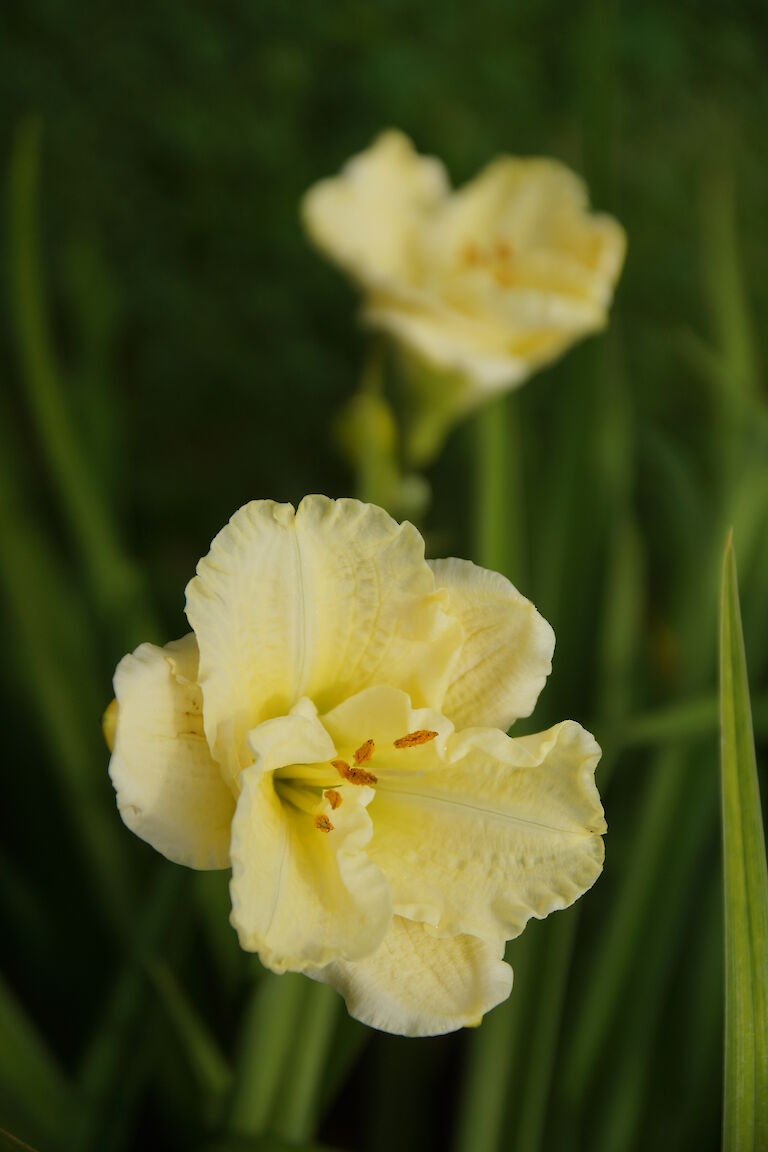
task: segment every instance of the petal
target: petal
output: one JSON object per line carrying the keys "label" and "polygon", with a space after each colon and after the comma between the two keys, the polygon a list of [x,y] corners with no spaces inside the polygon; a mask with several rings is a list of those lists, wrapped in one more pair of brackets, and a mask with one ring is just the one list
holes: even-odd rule
{"label": "petal", "polygon": [[341,805],[333,812],[327,802],[317,808],[329,817],[333,827],[329,833],[315,827],[312,816],[281,800],[273,775],[256,764],[241,773],[242,788],[232,826],[231,918],[243,949],[258,952],[263,963],[278,972],[323,965],[339,957],[357,958],[374,950],[385,935],[391,918],[391,900],[386,880],[364,851],[371,837],[371,821],[365,807],[373,795],[369,788],[338,788],[344,793]]}
{"label": "petal", "polygon": [[274,771],[287,765],[312,765],[331,760],[337,752],[332,739],[316,715],[307,714],[305,700],[300,700],[289,715],[265,721],[248,733],[247,741],[253,755],[255,766],[262,772]]}
{"label": "petal", "polygon": [[324,253],[366,284],[375,285],[412,276],[413,242],[427,213],[446,196],[448,183],[443,165],[434,158],[419,156],[409,139],[396,130],[381,134],[368,150],[352,158],[345,166],[340,176],[319,182],[308,191],[302,203],[303,220],[310,238]]}
{"label": "petal", "polygon": [[445,559],[430,562],[438,586],[450,592],[448,611],[460,620],[464,630],[464,642],[441,709],[459,729],[474,726],[508,728],[516,719],[529,716],[551,670],[555,639],[552,629],[531,603],[503,576],[460,559]]}
{"label": "petal", "polygon": [[226,868],[229,863],[229,841],[234,799],[212,757],[203,732],[201,691],[197,683],[197,647],[192,634],[163,648],[145,643],[119,663],[114,680],[118,709],[114,748],[109,769],[122,819],[133,832],[171,860],[198,869]]}
{"label": "petal", "polygon": [[322,970],[307,973],[315,978],[336,988],[344,997],[351,1015],[365,1024],[383,1031],[408,1036],[438,1035],[479,1024],[484,1014],[508,997],[512,986],[513,971],[503,960],[503,947],[466,934],[443,939],[435,937],[421,924],[395,916],[389,931],[375,953],[359,961],[338,961]]}
{"label": "petal", "polygon": [[625,258],[626,238],[622,226],[610,216],[590,212],[588,191],[583,180],[560,162],[546,158],[499,157],[443,203],[433,226],[431,244],[447,260],[471,243],[482,248],[500,241],[509,253],[508,272],[514,285],[577,297],[606,308]]}
{"label": "petal", "polygon": [[308,696],[324,711],[371,683],[388,683],[408,691],[418,706],[442,698],[461,639],[461,626],[443,611],[444,593],[435,592],[434,578],[424,558],[422,537],[410,523],[399,525],[381,509],[355,501],[307,497],[294,515],[293,507],[260,500],[242,508],[216,538],[187,589],[187,613],[200,645],[200,682],[203,689],[206,733],[215,755],[233,771],[251,761],[244,743],[247,732],[269,716],[284,715],[301,696]]}
{"label": "petal", "polygon": [[370,808],[375,833],[368,852],[388,877],[396,913],[431,923],[442,933],[466,933],[490,939],[515,937],[531,917],[543,918],[554,910],[568,906],[594,883],[602,868],[605,822],[593,775],[601,752],[593,738],[576,723],[567,721],[543,733],[513,740],[496,729],[469,729],[448,737],[442,762],[418,775],[381,780]]}
{"label": "petal", "polygon": [[[370,325],[383,329],[436,370],[463,374],[473,386],[451,399],[455,419],[489,393],[520,385],[536,370],[560,356],[576,340],[602,329],[626,252],[626,236],[620,224],[609,216],[591,213],[585,184],[564,166],[552,160],[501,157],[465,186],[441,201],[420,234],[421,267],[430,271],[428,275],[373,287],[364,315]],[[427,406],[416,410],[419,421],[431,418]]]}
{"label": "petal", "polygon": [[489,396],[521,385],[539,368],[559,357],[578,339],[603,329],[607,318],[604,310],[579,302],[558,300],[556,296],[542,291],[501,292],[484,283],[465,293],[461,310],[439,295],[418,305],[408,298],[381,293],[372,296],[364,308],[363,319],[371,327],[385,331],[422,359],[431,369],[445,373],[456,372],[465,377],[465,389],[453,388],[457,395],[452,404],[458,412],[466,412]]}
{"label": "petal", "polygon": [[[375,741],[375,750],[371,763],[372,767],[381,763],[386,767],[402,765],[403,758],[409,759],[423,752],[432,753],[430,763],[436,762],[436,749],[441,747],[453,730],[453,724],[440,713],[432,709],[414,709],[406,692],[386,686],[373,686],[349,698],[321,718],[323,727],[330,735],[340,755],[344,756],[370,737]],[[407,755],[394,747],[394,742],[409,733],[421,730],[436,731],[437,737],[425,745],[409,749]]]}

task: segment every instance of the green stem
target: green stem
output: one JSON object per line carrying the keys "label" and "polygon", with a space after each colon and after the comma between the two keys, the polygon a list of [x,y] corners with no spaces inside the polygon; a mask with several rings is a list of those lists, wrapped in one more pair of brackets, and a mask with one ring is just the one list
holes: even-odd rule
{"label": "green stem", "polygon": [[304,1142],[314,1136],[320,1109],[322,1084],[326,1073],[331,1045],[340,1007],[339,997],[335,991],[326,985],[312,983],[306,988],[300,1026],[293,1038],[292,1057],[284,1074],[282,1088],[276,1105],[272,1130],[277,1135],[289,1141]]}
{"label": "green stem", "polygon": [[651,906],[661,878],[660,867],[664,848],[678,822],[681,805],[685,797],[686,776],[679,752],[672,748],[660,754],[656,764],[649,774],[634,839],[637,847],[630,860],[629,870],[622,889],[622,899],[607,926],[606,937],[598,953],[585,997],[580,1003],[572,1031],[572,1044],[565,1069],[565,1092],[572,1107],[578,1110],[590,1083],[596,1062],[601,1053],[634,959],[641,951],[644,927],[651,914]]}
{"label": "green stem", "polygon": [[565,995],[580,916],[580,907],[576,905],[543,925],[542,965],[538,977],[540,984],[539,1004],[529,1052],[529,1065],[519,1109],[518,1135],[514,1145],[516,1152],[537,1152],[543,1145],[548,1104],[560,1032]]}
{"label": "green stem", "polygon": [[504,573],[520,587],[525,588],[524,512],[523,468],[521,455],[522,439],[519,416],[519,397],[513,393],[481,407],[475,419],[475,487],[474,510],[475,537],[473,550],[476,561],[483,566]]}
{"label": "green stem", "polygon": [[525,993],[535,973],[538,941],[534,926],[510,946],[508,958],[514,965],[515,987],[509,1000],[499,1006],[485,1018],[480,1028],[469,1037],[466,1067],[464,1072],[453,1152],[496,1152],[501,1146],[501,1138],[509,1105],[510,1088],[518,1070],[516,1060],[522,1046],[530,999]]}
{"label": "green stem", "polygon": [[[519,398],[513,394],[488,404],[477,413],[474,426],[475,437],[474,558],[478,564],[502,572],[524,586],[523,517],[523,473],[520,453]],[[493,1152],[499,1145],[503,1128],[511,1077],[521,1047],[523,1014],[528,1001],[516,989],[508,1002],[493,1011],[470,1040],[463,1089],[458,1113],[455,1152]],[[516,985],[525,984],[537,940],[529,932],[513,946]]]}
{"label": "green stem", "polygon": [[240,1048],[234,1074],[234,1090],[230,1104],[228,1128],[231,1133],[242,1135],[259,1135],[267,1129],[294,1038],[299,1034],[306,978],[290,972],[281,976],[266,972],[256,984],[246,1007],[240,1042]]}

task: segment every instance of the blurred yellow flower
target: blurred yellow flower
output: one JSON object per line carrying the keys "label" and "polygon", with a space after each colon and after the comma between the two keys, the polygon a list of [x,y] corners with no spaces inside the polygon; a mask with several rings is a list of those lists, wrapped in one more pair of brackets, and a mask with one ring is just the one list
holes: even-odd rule
{"label": "blurred yellow flower", "polygon": [[404,134],[390,129],[346,165],[339,176],[317,182],[304,196],[302,214],[311,241],[355,279],[365,294],[364,317],[369,324],[387,332],[424,364],[452,376],[429,400],[451,406],[451,419],[496,392],[522,384],[537,368],[555,359],[577,340],[604,327],[627,246],[623,227],[610,216],[590,213],[586,185],[562,163],[546,158],[499,157],[460,190],[452,191],[444,166],[436,158],[420,156]]}
{"label": "blurred yellow flower", "polygon": [[119,663],[107,727],[114,740],[110,771],[124,823],[168,858],[196,869],[231,867],[232,920],[242,945],[275,971],[296,970],[340,989],[353,1016],[379,1029],[411,1035],[437,1034],[474,1023],[510,993],[513,972],[503,961],[504,941],[520,933],[528,920],[567,906],[594,883],[602,868],[604,819],[593,776],[600,750],[590,735],[570,720],[540,734],[511,740],[504,731],[516,718],[530,714],[551,667],[554,637],[548,624],[505,578],[460,560],[425,561],[423,540],[412,524],[398,524],[377,506],[310,495],[297,508],[262,500],[244,506],[217,536],[187,589],[187,615],[194,632],[162,649],[146,643]]}

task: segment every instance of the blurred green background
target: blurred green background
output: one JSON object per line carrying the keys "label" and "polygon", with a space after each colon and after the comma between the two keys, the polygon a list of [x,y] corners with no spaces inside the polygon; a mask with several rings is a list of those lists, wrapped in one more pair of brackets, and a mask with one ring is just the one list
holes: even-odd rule
{"label": "blurred green background", "polygon": [[[40,1150],[263,1149],[323,1144],[340,1149],[562,1150],[715,1149],[720,1143],[723,987],[716,672],[718,567],[727,524],[734,523],[759,755],[768,737],[768,425],[763,369],[768,301],[768,168],[766,161],[768,13],[761,3],[503,3],[252,3],[125,5],[29,0],[0,13],[0,154],[3,160],[2,309],[0,320],[0,604],[3,761],[0,855],[0,1125]],[[140,641],[183,634],[183,588],[216,531],[247,499],[355,492],[332,433],[336,412],[354,390],[366,350],[350,287],[306,245],[296,212],[301,193],[390,125],[401,127],[463,182],[500,151],[559,156],[587,177],[595,203],[626,225],[630,251],[609,330],[454,432],[429,477],[434,499],[423,523],[430,555],[464,555],[506,571],[556,627],[555,669],[534,717],[536,729],[569,715],[591,727],[605,750],[600,779],[609,825],[605,875],[577,907],[530,928],[507,952],[516,972],[513,996],[474,1033],[416,1042],[371,1033],[348,1019],[333,995],[296,977],[271,978],[239,950],[227,922],[226,876],[183,873],[125,831],[115,808],[99,726],[116,660]]]}

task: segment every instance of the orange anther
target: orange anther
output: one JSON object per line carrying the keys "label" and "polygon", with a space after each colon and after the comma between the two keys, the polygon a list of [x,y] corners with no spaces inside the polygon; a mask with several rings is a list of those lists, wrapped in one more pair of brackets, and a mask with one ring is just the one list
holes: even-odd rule
{"label": "orange anther", "polygon": [[375,745],[373,739],[367,739],[354,753],[354,757],[356,765],[360,765],[371,759],[375,749]]}
{"label": "orange anther", "polygon": [[358,767],[351,767],[345,760],[334,760],[330,762],[344,779],[353,784],[360,785],[372,785],[377,783],[378,778],[372,773]]}
{"label": "orange anther", "polygon": [[342,803],[342,798],[339,792],[333,789],[327,789],[324,793],[325,798],[328,800],[333,811]]}
{"label": "orange anther", "polygon": [[427,743],[436,738],[438,734],[436,731],[422,729],[411,732],[400,738],[394,741],[394,746],[399,749],[405,748],[409,748]]}
{"label": "orange anther", "polygon": [[333,825],[327,816],[323,814],[319,814],[314,817],[314,824],[315,828],[323,832],[327,833],[333,830]]}

